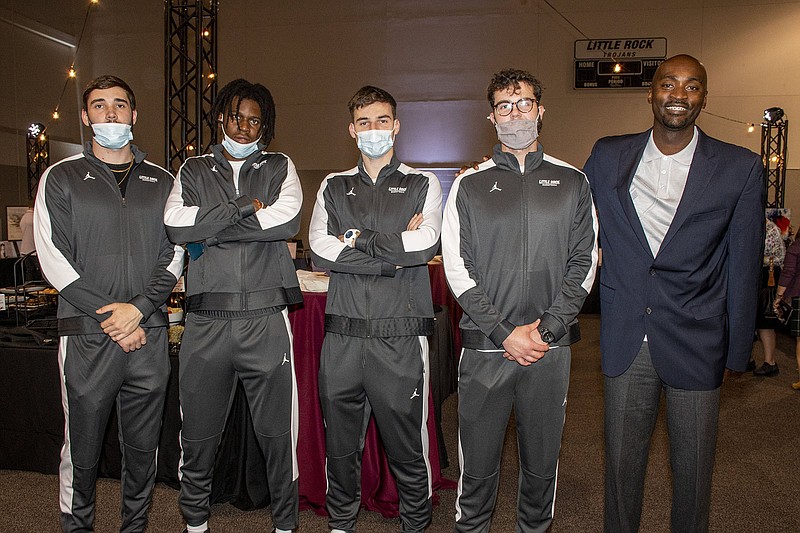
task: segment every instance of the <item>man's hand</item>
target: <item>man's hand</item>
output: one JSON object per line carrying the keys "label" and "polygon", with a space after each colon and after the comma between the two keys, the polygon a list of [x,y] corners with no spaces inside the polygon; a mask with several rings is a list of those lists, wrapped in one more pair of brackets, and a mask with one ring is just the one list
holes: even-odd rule
{"label": "man's hand", "polygon": [[146,344],[146,336],[144,331],[141,327],[137,327],[130,335],[116,341],[118,345],[122,348],[124,352],[129,353],[141,348],[142,346]]}
{"label": "man's hand", "polygon": [[256,212],[265,207],[263,203],[260,200],[256,199],[252,199],[252,204]]}
{"label": "man's hand", "polygon": [[116,342],[130,335],[137,329],[143,316],[141,312],[134,305],[127,303],[116,302],[104,306],[96,311],[97,314],[113,313],[110,317],[103,321],[100,325],[105,333],[107,334]]}
{"label": "man's hand", "polygon": [[537,329],[540,321],[538,320],[531,324],[516,327],[502,344],[506,351],[502,356],[510,361],[514,361],[523,366],[528,366],[542,358],[549,349],[548,345],[542,342],[540,335]]}
{"label": "man's hand", "polygon": [[413,231],[418,229],[421,225],[424,219],[423,214],[421,213],[416,213],[410,220],[407,225],[407,231]]}
{"label": "man's hand", "polygon": [[454,177],[458,177],[470,168],[477,170],[479,169],[479,165],[483,162],[487,161],[492,158],[490,155],[484,155],[481,161],[473,161],[470,163],[461,167],[455,174]]}

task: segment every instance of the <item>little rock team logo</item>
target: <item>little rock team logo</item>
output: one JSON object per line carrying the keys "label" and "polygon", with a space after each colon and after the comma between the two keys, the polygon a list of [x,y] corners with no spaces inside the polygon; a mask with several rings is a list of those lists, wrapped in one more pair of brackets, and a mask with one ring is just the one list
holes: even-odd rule
{"label": "little rock team logo", "polygon": [[559,180],[540,179],[538,183],[542,186],[547,187],[556,187],[560,185],[560,180]]}
{"label": "little rock team logo", "polygon": [[267,161],[265,159],[264,161],[258,162],[253,163],[252,166],[253,169],[258,169],[265,164],[266,164]]}
{"label": "little rock team logo", "polygon": [[154,177],[142,175],[138,178],[142,181],[147,182],[154,183],[158,182],[158,178]]}
{"label": "little rock team logo", "polygon": [[389,187],[388,189],[390,194],[403,194],[407,191],[407,187]]}

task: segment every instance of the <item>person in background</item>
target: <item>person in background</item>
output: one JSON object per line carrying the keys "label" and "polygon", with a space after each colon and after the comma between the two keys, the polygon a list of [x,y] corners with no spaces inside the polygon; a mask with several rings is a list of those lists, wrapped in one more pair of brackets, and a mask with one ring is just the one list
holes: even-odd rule
{"label": "person in background", "polygon": [[719,412],[720,389],[726,367],[735,372],[745,371],[752,350],[764,232],[764,171],[760,157],[749,150],[708,137],[694,124],[706,104],[708,85],[706,68],[694,57],[679,54],[664,61],[656,71],[647,98],[653,117],[652,128],[646,132],[603,138],[596,143],[584,168],[591,184],[598,213],[603,254],[600,285],[601,315],[600,339],[605,401],[605,533],[632,533],[639,530],[650,442],[663,390],[665,396],[672,477],[671,530],[678,532],[706,532],[709,527],[710,501]]}
{"label": "person in background", "polygon": [[163,223],[163,211],[174,181],[170,173],[145,159],[146,155],[131,143],[137,113],[134,93],[126,82],[114,76],[102,76],[92,81],[83,93],[82,123],[94,132],[83,153],[65,159],[49,167],[40,180],[34,214],[34,238],[43,274],[59,292],[58,313],[59,349],[65,429],[59,472],[61,523],[64,532],[93,531],[95,511],[95,484],[105,430],[112,409],[117,409],[122,460],[121,485],[121,532],[144,532],[156,471],[156,456],[169,374],[166,301],[183,269],[183,249],[170,245]]}
{"label": "person in background", "polygon": [[[796,338],[796,345],[795,352],[798,368],[800,374],[800,239],[795,239],[786,251],[783,267],[776,292],[775,307],[781,299],[791,301],[792,309],[788,329],[789,334]],[[791,385],[794,390],[800,390],[800,379]]]}
{"label": "person in background", "polygon": [[29,200],[27,209],[20,219],[19,224],[22,236],[20,244],[20,255],[26,255],[35,251],[34,232],[33,228],[34,208],[34,200]]}
{"label": "person in background", "polygon": [[179,389],[182,418],[179,504],[189,533],[208,531],[212,477],[216,454],[238,380],[242,382],[246,394],[257,439],[266,463],[266,476],[270,491],[273,525],[278,533],[291,531],[298,527],[298,469],[296,451],[298,428],[298,403],[291,330],[287,307],[303,300],[286,241],[299,231],[302,190],[294,164],[286,154],[266,151],[275,131],[275,106],[268,88],[238,78],[220,89],[212,112],[221,126],[224,141],[212,146],[208,154],[187,159],[179,171],[163,217],[172,242],[186,243],[190,258],[186,282],[187,315],[180,353]]}
{"label": "person in background", "polygon": [[581,339],[577,315],[594,282],[597,258],[597,220],[586,176],[574,167],[545,153],[538,137],[544,113],[541,82],[528,72],[511,68],[494,74],[487,89],[491,121],[499,140],[490,159],[461,174],[452,185],[444,215],[442,244],[445,273],[451,290],[465,313],[460,323],[463,347],[459,365],[459,451],[460,463],[455,532],[488,532],[497,496],[500,465],[504,438],[512,409],[515,416],[520,463],[516,529],[518,533],[547,532],[553,520],[560,446],[565,417],[571,358],[571,345]]}
{"label": "person in background", "polygon": [[[765,219],[765,243],[761,276],[761,291],[765,291],[770,287],[775,287],[780,277],[786,251],[783,239],[779,227],[769,219]],[[760,303],[756,322],[757,334],[763,346],[764,360],[762,366],[753,370],[753,374],[757,376],[776,376],[780,369],[775,361],[776,339],[775,329],[781,324],[773,313],[765,313],[764,307]],[[773,303],[771,297],[767,303],[771,308]]]}
{"label": "person in background", "polygon": [[397,486],[402,533],[422,532],[431,520],[432,488],[427,432],[429,381],[427,336],[434,333],[434,316],[427,261],[433,258],[438,246],[441,227],[441,187],[435,174],[418,171],[398,161],[393,146],[400,129],[394,98],[383,89],[367,85],[357,91],[348,104],[352,120],[348,129],[362,155],[355,168],[326,176],[319,189],[308,233],[314,262],[331,272],[326,308],[325,333],[319,372],[319,392],[326,429],[327,479],[326,505],[333,533],[353,533],[361,500],[361,458],[367,424],[373,412]]}

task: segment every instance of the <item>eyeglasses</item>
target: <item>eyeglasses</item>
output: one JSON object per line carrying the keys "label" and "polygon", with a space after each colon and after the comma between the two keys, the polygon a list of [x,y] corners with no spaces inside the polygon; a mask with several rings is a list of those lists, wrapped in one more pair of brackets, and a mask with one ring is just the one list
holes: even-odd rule
{"label": "eyeglasses", "polygon": [[535,99],[527,98],[522,98],[514,102],[503,101],[494,106],[495,113],[500,116],[506,116],[510,114],[515,106],[516,106],[520,113],[526,113],[531,111],[535,107],[536,101]]}

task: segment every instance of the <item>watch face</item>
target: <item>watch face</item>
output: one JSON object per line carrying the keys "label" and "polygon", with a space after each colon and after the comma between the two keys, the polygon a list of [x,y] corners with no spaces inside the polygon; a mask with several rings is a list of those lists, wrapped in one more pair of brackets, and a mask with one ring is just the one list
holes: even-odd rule
{"label": "watch face", "polygon": [[550,331],[546,329],[542,328],[541,330],[540,328],[540,333],[542,340],[546,343],[550,343],[554,341],[554,334]]}

